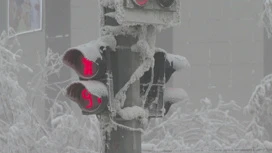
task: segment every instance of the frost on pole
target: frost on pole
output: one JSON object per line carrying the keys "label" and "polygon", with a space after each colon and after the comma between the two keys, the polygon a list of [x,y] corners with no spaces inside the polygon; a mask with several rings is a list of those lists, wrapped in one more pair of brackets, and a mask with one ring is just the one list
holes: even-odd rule
{"label": "frost on pole", "polygon": [[122,109],[119,109],[121,110],[117,113],[125,120],[130,120],[140,118],[146,118],[147,115],[148,117],[148,115],[144,109],[138,106],[134,106],[132,107],[126,107]]}

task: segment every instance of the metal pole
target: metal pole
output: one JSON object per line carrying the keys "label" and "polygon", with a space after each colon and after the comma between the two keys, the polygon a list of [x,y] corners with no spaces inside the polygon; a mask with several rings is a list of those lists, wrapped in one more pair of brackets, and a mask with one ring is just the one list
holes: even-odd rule
{"label": "metal pole", "polygon": [[[111,57],[112,63],[113,80],[114,86],[114,94],[116,94],[125,84],[130,78],[132,74],[133,74],[140,64],[140,58],[138,54],[131,51],[131,46],[137,43],[138,39],[128,35],[124,36],[119,34],[116,38],[117,42],[117,46],[123,49],[117,49],[116,52],[112,53]],[[118,126],[116,130],[112,130],[106,144],[105,151],[107,153],[141,153],[141,132],[137,131],[132,131]],[[126,99],[124,107],[137,106],[141,106],[140,91],[140,81],[138,80],[131,85],[128,89],[126,93],[127,98]],[[124,126],[129,127],[133,129],[140,128],[140,122],[137,120],[129,120],[127,121],[123,120],[115,121],[115,122]],[[118,24],[115,19],[108,17],[104,16],[105,25],[118,26]],[[105,8],[104,13],[112,12],[115,10],[111,9]]]}
{"label": "metal pole", "polygon": [[[110,138],[108,142],[108,149],[107,153],[140,153],[141,151],[141,133],[137,131],[131,131],[127,129],[125,129],[121,127],[117,127],[117,130],[112,130],[110,134]],[[113,59],[118,61],[117,63],[117,67],[113,68],[113,72],[114,71],[118,73],[113,73],[115,92],[116,93],[118,88],[121,88],[128,80],[132,74],[138,66],[139,61],[137,55],[132,53],[128,50],[124,51],[118,50],[117,53],[116,57]],[[135,83],[130,86],[126,94],[127,97],[125,103],[125,107],[136,106],[134,105],[141,106],[140,93],[140,85],[139,81],[136,81]],[[119,124],[132,128],[140,128],[140,124],[139,121],[135,120],[131,120],[125,121],[126,120],[121,120],[119,121],[115,121]],[[115,83],[118,82],[118,84]]]}

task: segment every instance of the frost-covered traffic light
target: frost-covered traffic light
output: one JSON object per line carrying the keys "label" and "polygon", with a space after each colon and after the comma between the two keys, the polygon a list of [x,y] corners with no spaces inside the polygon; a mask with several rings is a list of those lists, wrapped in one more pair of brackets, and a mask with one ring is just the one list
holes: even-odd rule
{"label": "frost-covered traffic light", "polygon": [[117,13],[116,14],[116,18],[119,24],[151,24],[163,25],[168,26],[172,26],[176,24],[180,23],[180,0],[120,0],[115,2],[117,7],[116,8]]}
{"label": "frost-covered traffic light", "polygon": [[142,76],[140,80],[141,84],[140,88],[141,90],[141,95],[142,97],[146,95],[147,95],[144,107],[149,110],[149,117],[161,117],[167,113],[170,107],[174,102],[169,101],[168,99],[171,99],[168,94],[166,99],[164,98],[165,92],[165,90],[169,91],[168,90],[165,86],[165,85],[169,80],[173,73],[184,68],[186,68],[190,66],[186,58],[182,56],[167,53],[163,50],[161,49],[157,49],[157,51],[154,56],[155,64],[154,62],[154,67],[149,69],[149,71],[145,72],[143,76]]}
{"label": "frost-covered traffic light", "polygon": [[109,90],[107,82],[108,73],[111,72],[110,65],[110,51],[115,50],[116,42],[114,37],[106,36],[94,41],[68,49],[63,57],[63,63],[75,71],[79,77],[79,81],[75,81],[66,88],[66,96],[70,99],[78,104],[82,111],[83,115],[96,114],[101,113],[107,109],[108,99],[108,94]]}

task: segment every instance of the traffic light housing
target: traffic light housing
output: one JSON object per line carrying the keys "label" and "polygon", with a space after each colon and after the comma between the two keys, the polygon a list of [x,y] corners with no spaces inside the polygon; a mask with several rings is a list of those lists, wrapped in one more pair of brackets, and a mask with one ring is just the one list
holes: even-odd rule
{"label": "traffic light housing", "polygon": [[[160,117],[165,116],[168,111],[170,107],[173,103],[167,99],[164,98],[165,92],[165,90],[169,91],[168,90],[165,86],[165,85],[169,80],[173,73],[183,68],[186,68],[190,66],[186,58],[185,58],[181,56],[167,53],[164,51],[157,51],[154,55],[154,61],[155,59],[154,68],[151,68],[146,72],[144,74],[140,79],[140,82],[141,96],[143,96],[148,92],[144,107],[149,110],[149,118]],[[149,91],[147,91],[149,85],[151,85],[151,87]],[[152,75],[152,70],[153,72],[153,79],[151,79]]]}
{"label": "traffic light housing", "polygon": [[73,83],[66,89],[68,98],[77,103],[81,109],[84,115],[85,114],[98,114],[104,111],[107,106],[108,100],[108,93],[107,88],[102,82],[96,81],[78,81]]}
{"label": "traffic light housing", "polygon": [[100,81],[103,76],[105,76],[106,70],[106,65],[105,54],[99,47],[98,49],[96,45],[93,41],[89,43],[85,44],[72,48],[68,49],[65,54],[63,58],[63,63],[65,64],[74,70],[78,75],[81,79],[100,79]]}
{"label": "traffic light housing", "polygon": [[79,81],[74,82],[66,88],[66,96],[73,101],[78,104],[82,111],[83,115],[98,114],[106,110],[107,110],[109,87],[108,89],[107,79],[108,75],[107,74],[111,72],[110,62],[110,52],[114,50],[116,44],[115,39],[113,36],[112,38],[100,39],[68,49],[65,53],[63,57],[63,63],[75,71],[79,77]]}
{"label": "traffic light housing", "polygon": [[119,0],[121,1],[116,1],[117,5],[116,6],[116,18],[119,24],[133,25],[138,24],[151,24],[168,26],[172,26],[180,23],[180,0]]}

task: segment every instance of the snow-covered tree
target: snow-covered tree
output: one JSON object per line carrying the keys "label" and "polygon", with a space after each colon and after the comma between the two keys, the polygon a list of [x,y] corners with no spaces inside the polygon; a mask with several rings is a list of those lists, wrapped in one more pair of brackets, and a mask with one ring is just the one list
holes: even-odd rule
{"label": "snow-covered tree", "polygon": [[260,140],[259,137],[256,137],[256,133],[264,133],[263,128],[251,122],[250,124],[242,123],[229,113],[233,111],[241,111],[242,109],[235,101],[225,102],[219,95],[219,101],[217,106],[213,107],[211,101],[207,98],[205,98],[200,101],[202,106],[199,110],[189,111],[190,113],[181,112],[181,107],[187,107],[185,106],[175,106],[176,110],[165,119],[161,119],[156,126],[150,126],[144,134],[143,140],[145,144],[152,144],[152,150],[173,150],[194,151],[208,152],[224,150],[258,150],[263,153],[270,152],[266,149],[271,149],[272,142]]}
{"label": "snow-covered tree", "polygon": [[[253,115],[252,123],[255,123],[252,125],[255,125],[255,130],[258,124],[259,125],[263,127],[271,127],[272,125],[272,74],[271,74],[269,75],[268,75],[262,79],[260,84],[256,86],[256,87],[250,99],[248,104],[245,108],[245,112]],[[265,139],[270,139],[266,137]],[[257,132],[256,135],[259,135]],[[263,134],[266,135],[268,134]]]}

